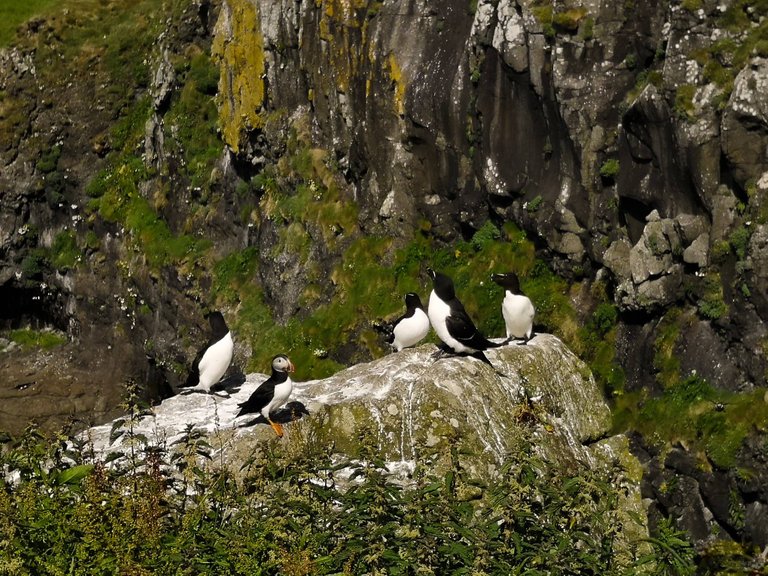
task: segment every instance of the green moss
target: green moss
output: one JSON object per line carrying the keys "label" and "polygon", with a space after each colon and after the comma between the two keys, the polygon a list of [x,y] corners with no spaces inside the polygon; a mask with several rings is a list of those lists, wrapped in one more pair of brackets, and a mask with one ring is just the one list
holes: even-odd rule
{"label": "green moss", "polygon": [[241,290],[255,280],[255,276],[258,269],[258,252],[255,246],[241,251],[231,253],[217,262],[213,268],[212,280],[214,293],[221,301],[231,304],[236,303]]}
{"label": "green moss", "polygon": [[648,439],[661,446],[680,441],[686,444],[691,452],[705,455],[713,464],[725,470],[736,465],[738,453],[747,435],[755,428],[763,429],[768,417],[768,405],[764,400],[766,389],[758,389],[750,393],[736,394],[716,389],[694,374],[665,389],[662,396],[644,399],[640,403],[636,397],[627,402],[619,404],[616,410],[616,423],[623,429],[632,429],[640,432]]}
{"label": "green moss", "polygon": [[553,10],[552,6],[548,4],[540,5],[531,7],[531,12],[536,20],[542,27],[544,35],[548,38],[553,38],[556,34],[555,28],[553,22]]}
{"label": "green moss", "polygon": [[730,234],[729,239],[730,246],[734,253],[740,261],[743,261],[746,257],[750,239],[751,239],[752,231],[746,226],[743,225],[738,227]]}
{"label": "green moss", "polygon": [[61,333],[48,330],[18,329],[10,332],[8,336],[10,340],[25,349],[50,349],[62,345],[67,342],[66,336]]}
{"label": "green moss", "polygon": [[[698,48],[690,54],[703,69],[705,81],[716,84],[720,90],[711,104],[721,109],[727,102],[733,87],[734,79],[754,55],[768,55],[768,21],[761,17],[768,9],[768,2],[761,0],[757,3],[749,0],[737,0],[727,5],[725,11],[716,17],[714,27],[722,30],[726,30],[730,33],[721,36],[708,47]],[[676,109],[681,116],[685,118],[693,112],[687,104],[689,94],[683,94],[680,102],[677,102]],[[685,0],[682,6],[692,12],[699,10],[702,6],[701,0]]]}
{"label": "green moss", "polygon": [[95,196],[89,204],[89,209],[95,211],[106,220],[123,224],[129,233],[131,240],[150,266],[156,268],[169,263],[180,263],[184,261],[194,261],[211,245],[210,241],[186,235],[177,235],[172,232],[165,221],[139,192],[139,184],[148,178],[148,171],[140,159],[128,158],[122,163],[118,163],[114,166],[99,173],[87,187],[88,193]]}
{"label": "green moss", "polygon": [[557,31],[573,34],[577,32],[581,23],[587,15],[587,10],[580,6],[578,7],[568,9],[562,12],[558,12],[554,13],[552,21],[554,26]]}
{"label": "green moss", "polygon": [[704,281],[703,293],[698,302],[698,308],[700,313],[706,318],[710,320],[717,320],[726,315],[728,311],[728,307],[724,300],[723,289],[719,274],[720,273],[714,272],[707,275]]}
{"label": "green moss", "polygon": [[170,152],[175,151],[186,160],[180,170],[189,177],[191,187],[208,188],[211,172],[222,152],[222,143],[217,131],[218,113],[215,100],[211,93],[215,93],[216,84],[211,76],[216,72],[207,54],[200,54],[193,59],[188,71],[182,75],[183,85],[179,91],[175,91],[168,111],[164,117],[164,123],[169,128],[168,132],[172,137],[166,137],[166,146]]}
{"label": "green moss", "polygon": [[126,109],[119,119],[110,127],[110,144],[112,149],[129,154],[133,154],[136,149],[143,144],[146,123],[150,116],[152,109],[151,99],[147,96],[144,96],[138,101]]}
{"label": "green moss", "polygon": [[209,55],[203,52],[200,52],[192,57],[189,63],[189,67],[187,79],[200,93],[212,96],[216,94],[220,75],[219,70]]}
{"label": "green moss", "polygon": [[682,0],[681,7],[689,12],[694,13],[701,9],[703,6],[703,0]]}
{"label": "green moss", "polygon": [[619,163],[618,159],[607,159],[602,165],[599,172],[602,178],[613,180],[618,175],[619,171]]}
{"label": "green moss", "polygon": [[657,330],[657,335],[654,345],[654,353],[653,365],[657,372],[657,380],[663,388],[670,388],[679,382],[680,372],[680,362],[676,348],[681,331],[686,321],[679,309],[671,309],[660,321]]}
{"label": "green moss", "polygon": [[535,212],[541,207],[544,202],[544,198],[540,195],[538,195],[532,199],[524,204],[525,209],[529,212]]}
{"label": "green moss", "polygon": [[594,35],[594,27],[595,21],[593,17],[588,17],[584,19],[582,24],[579,30],[579,36],[583,41],[587,42],[593,39]]}
{"label": "green moss", "polygon": [[675,96],[675,104],[674,109],[679,117],[688,120],[693,120],[695,116],[695,108],[693,100],[696,94],[696,86],[688,84],[677,86]]}
{"label": "green moss", "polygon": [[48,268],[47,251],[43,248],[36,248],[27,252],[21,263],[20,267],[24,278],[28,279],[33,278],[40,278],[45,270]]}
{"label": "green moss", "polygon": [[43,153],[36,163],[36,169],[40,172],[46,174],[54,172],[57,168],[59,158],[61,154],[61,146],[57,145]]}
{"label": "green moss", "polygon": [[50,261],[55,268],[61,271],[76,267],[81,257],[81,250],[78,245],[76,235],[73,231],[63,231],[56,236],[51,247],[50,254]]}

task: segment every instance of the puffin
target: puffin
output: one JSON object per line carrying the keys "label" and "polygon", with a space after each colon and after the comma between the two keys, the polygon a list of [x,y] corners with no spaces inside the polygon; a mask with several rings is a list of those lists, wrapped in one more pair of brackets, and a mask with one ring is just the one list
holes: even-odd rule
{"label": "puffin", "polygon": [[502,314],[505,321],[507,339],[505,343],[508,343],[515,339],[522,339],[525,345],[530,339],[533,332],[533,321],[535,313],[535,309],[531,301],[521,290],[518,277],[514,272],[492,274],[491,279],[497,284],[505,289],[505,296],[502,303]]}
{"label": "puffin", "polygon": [[210,392],[212,387],[219,382],[229,367],[233,357],[233,342],[231,333],[221,312],[213,311],[207,315],[211,331],[211,335],[207,344],[199,350],[190,368],[187,380],[181,387],[192,387],[194,391]]}
{"label": "puffin", "polygon": [[293,388],[293,383],[289,374],[295,371],[295,367],[289,358],[283,354],[278,354],[272,360],[272,375],[258,387],[245,402],[237,404],[240,408],[236,417],[253,413],[260,413],[267,421],[279,437],[283,437],[283,430],[281,424],[272,420],[270,415],[283,405],[288,400]]}
{"label": "puffin", "polygon": [[443,344],[442,350],[456,354],[463,354],[472,356],[492,366],[490,362],[483,352],[488,349],[499,347],[501,344],[490,341],[481,334],[467,313],[462,303],[456,296],[453,280],[449,276],[428,268],[427,271],[433,282],[433,289],[430,295],[428,305],[428,317],[433,328]]}
{"label": "puffin", "polygon": [[384,333],[386,341],[398,352],[405,348],[413,346],[420,342],[428,334],[430,327],[430,322],[418,294],[410,292],[404,296],[406,311],[402,316],[392,323],[373,325],[377,330]]}

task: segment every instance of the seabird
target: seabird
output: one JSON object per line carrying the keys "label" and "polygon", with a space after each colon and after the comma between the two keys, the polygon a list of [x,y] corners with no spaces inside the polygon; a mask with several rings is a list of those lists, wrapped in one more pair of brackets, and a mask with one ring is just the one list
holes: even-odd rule
{"label": "seabird", "polygon": [[207,344],[200,349],[191,365],[188,377],[182,387],[193,387],[193,391],[197,390],[209,392],[213,386],[219,382],[229,367],[233,356],[233,339],[221,312],[215,311],[208,314],[211,331],[211,336]]}
{"label": "seabird", "polygon": [[433,282],[433,289],[429,297],[428,310],[428,315],[431,325],[444,345],[443,350],[459,354],[471,355],[491,365],[483,351],[502,345],[488,340],[480,333],[467,313],[463,305],[455,294],[454,284],[451,278],[430,268],[427,271]]}
{"label": "seabird", "polygon": [[522,339],[524,344],[530,340],[533,330],[533,322],[535,310],[531,300],[524,294],[520,288],[518,276],[513,272],[492,274],[491,278],[497,284],[505,289],[505,295],[502,305],[502,314],[505,321],[507,338],[506,344],[515,339]]}
{"label": "seabird", "polygon": [[272,420],[271,414],[281,407],[288,399],[292,391],[293,383],[288,373],[295,372],[295,367],[287,356],[280,354],[272,359],[272,375],[258,387],[245,402],[238,404],[240,410],[236,417],[251,413],[260,413],[272,427],[278,436],[283,437],[283,430],[281,424]]}
{"label": "seabird", "polygon": [[377,330],[383,333],[387,342],[398,352],[405,348],[413,346],[420,342],[428,334],[430,327],[430,322],[418,294],[411,292],[405,295],[406,311],[402,316],[392,323],[373,325]]}

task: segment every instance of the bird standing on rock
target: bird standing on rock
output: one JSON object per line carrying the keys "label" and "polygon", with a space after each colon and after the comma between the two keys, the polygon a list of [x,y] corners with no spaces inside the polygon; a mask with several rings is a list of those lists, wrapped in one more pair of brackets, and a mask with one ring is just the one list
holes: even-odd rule
{"label": "bird standing on rock", "polygon": [[258,387],[245,402],[238,404],[240,410],[236,417],[251,413],[260,413],[271,426],[279,437],[283,437],[283,430],[281,424],[272,420],[271,414],[283,405],[288,400],[293,388],[293,383],[289,374],[295,371],[295,367],[289,358],[283,354],[279,354],[272,359],[272,375]]}
{"label": "bird standing on rock", "polygon": [[430,327],[430,322],[418,294],[412,292],[405,294],[406,313],[391,324],[373,326],[385,335],[387,342],[393,346],[397,352],[415,345],[428,335]]}
{"label": "bird standing on rock", "polygon": [[456,296],[453,280],[446,275],[431,269],[426,270],[433,281],[433,289],[429,297],[428,310],[428,317],[433,328],[444,345],[442,351],[449,351],[455,354],[464,354],[473,356],[490,365],[489,361],[483,351],[502,345],[497,343],[490,341],[480,333],[467,313],[462,303]]}
{"label": "bird standing on rock", "polygon": [[211,335],[207,344],[200,349],[192,363],[187,380],[182,387],[192,387],[192,391],[199,391],[210,392],[212,387],[220,381],[229,367],[233,357],[233,342],[231,333],[221,312],[214,311],[207,315],[211,330]]}
{"label": "bird standing on rock", "polygon": [[502,305],[502,314],[505,321],[507,339],[506,344],[515,339],[522,339],[524,345],[530,340],[533,330],[533,322],[535,310],[531,300],[524,294],[520,288],[518,276],[513,272],[497,274],[492,274],[491,278],[497,284],[505,289],[505,295]]}

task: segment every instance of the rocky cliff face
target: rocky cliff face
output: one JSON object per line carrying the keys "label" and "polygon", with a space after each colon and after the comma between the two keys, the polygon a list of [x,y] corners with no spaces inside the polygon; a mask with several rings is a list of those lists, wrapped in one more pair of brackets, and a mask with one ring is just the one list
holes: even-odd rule
{"label": "rocky cliff face", "polygon": [[[250,44],[264,50],[255,73],[262,81],[245,99],[226,81],[222,83],[226,142],[237,155],[252,162],[269,155],[269,148],[260,143],[263,119],[272,111],[284,109],[308,116],[315,136],[343,168],[366,227],[406,237],[426,218],[433,234],[448,239],[477,230],[487,218],[518,223],[539,240],[560,271],[572,277],[609,277],[628,335],[643,332],[647,320],[673,306],[695,306],[709,322],[694,337],[682,336],[679,348],[702,345],[718,356],[717,368],[692,359],[690,367],[714,382],[732,381],[732,386],[760,384],[765,372],[764,286],[760,279],[765,195],[768,190],[767,126],[765,109],[766,55],[762,53],[766,25],[757,7],[744,2],[653,3],[634,4],[480,1],[475,5],[447,0],[437,3],[327,1],[319,4],[227,2],[216,34],[228,48],[219,50],[224,79],[236,77],[249,63],[236,55]],[[242,10],[251,13],[261,25],[245,36],[233,24]],[[632,382],[652,383],[652,368],[640,365]],[[235,111],[245,107],[261,121]]]}

